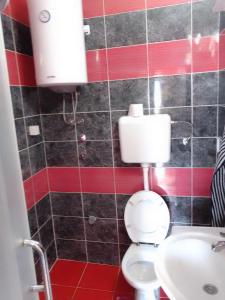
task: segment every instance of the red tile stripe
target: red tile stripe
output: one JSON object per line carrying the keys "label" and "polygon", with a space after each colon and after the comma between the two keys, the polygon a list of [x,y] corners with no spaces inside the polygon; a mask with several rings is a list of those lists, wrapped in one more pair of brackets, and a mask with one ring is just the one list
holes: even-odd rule
{"label": "red tile stripe", "polygon": [[152,8],[163,7],[173,5],[189,3],[192,1],[190,0],[147,0],[147,8]]}
{"label": "red tile stripe", "polygon": [[40,200],[47,194],[49,193],[47,169],[43,169],[38,172],[26,180],[25,180],[23,184],[24,186],[25,197],[27,209],[29,209]]}
{"label": "red tile stripe", "polygon": [[83,12],[84,18],[88,18],[100,16],[103,16],[104,12],[103,11],[103,1],[105,0],[83,0]]}
{"label": "red tile stripe", "polygon": [[35,73],[34,68],[33,57],[12,51],[6,50],[6,57],[8,66],[8,70],[9,78],[10,85],[33,86],[36,86]]}
{"label": "red tile stripe", "polygon": [[29,22],[28,13],[27,4],[26,0],[10,0],[9,3],[3,12],[4,14],[9,16],[19,22],[29,26]]}
{"label": "red tile stripe", "polygon": [[223,35],[220,35],[220,40],[219,55],[219,69],[221,70],[225,69],[225,34],[221,34]]}
{"label": "red tile stripe", "polygon": [[[218,38],[211,36],[193,40],[193,48],[192,45],[192,41],[187,39],[164,42],[154,43],[146,45],[139,45],[111,48],[107,50],[95,50],[87,52],[88,77],[90,82],[107,80],[107,58],[108,60],[108,70],[109,80],[117,80],[133,78],[141,78],[149,76],[162,76],[182,74],[188,74],[192,72],[201,72],[216,71],[225,66],[225,59],[221,58],[221,63],[219,67],[219,43]],[[225,37],[221,35],[220,48],[222,54],[225,43]]]}
{"label": "red tile stripe", "polygon": [[105,13],[106,15],[111,14],[122,13],[145,9],[145,0],[137,0],[133,1],[129,0],[118,1],[112,0],[104,0],[105,6]]}
{"label": "red tile stripe", "polygon": [[[123,167],[117,168],[94,168],[96,167],[85,168],[71,167],[73,168],[63,167],[50,167],[42,170],[30,178],[24,181],[24,185],[27,202],[27,206],[30,207],[35,203],[40,200],[43,196],[49,192],[68,192],[103,193],[132,194],[143,189],[142,168]],[[151,190],[165,196],[197,196],[210,197],[210,187],[214,168],[151,168],[149,182]],[[48,175],[49,177],[49,189],[48,186]]]}

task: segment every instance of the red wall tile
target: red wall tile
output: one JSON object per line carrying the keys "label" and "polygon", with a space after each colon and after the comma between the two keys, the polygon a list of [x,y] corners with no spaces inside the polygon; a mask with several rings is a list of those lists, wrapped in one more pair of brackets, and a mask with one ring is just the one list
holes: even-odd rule
{"label": "red wall tile", "polygon": [[44,169],[42,170],[33,176],[33,177],[34,192],[35,202],[37,202],[43,198],[49,191],[48,182],[47,173],[47,169]]}
{"label": "red wall tile", "polygon": [[126,0],[119,1],[111,0],[104,0],[105,2],[105,14],[113,14],[132,11],[145,9],[145,0],[134,0],[136,1]]}
{"label": "red wall tile", "polygon": [[25,197],[27,209],[30,209],[34,204],[34,199],[33,182],[32,177],[30,177],[30,178],[26,180],[23,182]]}
{"label": "red wall tile", "polygon": [[190,0],[147,0],[147,8],[163,7],[166,6],[180,4],[186,3],[190,3],[192,1]]}
{"label": "red wall tile", "polygon": [[98,16],[102,16],[103,14],[103,1],[105,0],[83,0],[83,13],[85,18],[95,17]]}
{"label": "red wall tile", "polygon": [[34,67],[33,57],[26,55],[22,55],[24,54],[17,53],[16,56],[17,56],[18,66],[19,71],[20,85],[25,86],[36,86],[35,74]]}
{"label": "red wall tile", "polygon": [[218,37],[213,36],[211,37],[206,37],[200,38],[198,41],[197,39],[193,40],[193,72],[204,72],[218,70],[219,67],[218,62],[219,42],[217,38]]}
{"label": "red wall tile", "polygon": [[132,46],[119,48],[113,48],[108,50],[109,77],[110,80],[122,79],[133,78],[146,77],[148,76],[147,63],[147,49],[146,45],[140,45],[136,46]]}
{"label": "red wall tile", "polygon": [[18,71],[17,67],[16,56],[15,52],[7,50],[6,51],[6,56],[8,68],[9,79],[10,85],[19,85],[19,80]]}
{"label": "red wall tile", "polygon": [[211,183],[213,175],[214,169],[212,168],[194,168],[193,171],[193,196],[206,196],[206,197],[210,196],[211,192],[210,191]]}
{"label": "red wall tile", "polygon": [[55,192],[80,192],[81,190],[79,176],[79,172],[78,168],[48,168],[50,191]]}
{"label": "red wall tile", "polygon": [[26,25],[29,25],[28,14],[27,3],[26,1],[28,0],[10,0],[9,4],[8,5],[4,11],[4,15],[5,14],[12,17],[14,19]]}
{"label": "red wall tile", "polygon": [[106,50],[102,50],[88,51],[86,56],[87,58],[87,63],[88,81],[90,82],[99,81],[103,81],[107,80],[107,69],[106,54]]}
{"label": "red wall tile", "polygon": [[189,168],[153,168],[152,173],[152,190],[156,192],[161,195],[180,196],[191,196],[191,169]]}
{"label": "red wall tile", "polygon": [[81,176],[82,192],[95,193],[115,193],[114,184],[113,168],[82,168],[80,169],[81,173]]}
{"label": "red wall tile", "polygon": [[158,43],[149,44],[149,72],[150,76],[180,74],[191,73],[191,44],[189,40],[178,40],[174,41]]}
{"label": "red wall tile", "polygon": [[120,194],[132,194],[136,192],[144,189],[143,184],[142,169],[140,168],[134,168],[128,167],[130,168],[115,168],[115,175],[116,189],[116,193]]}
{"label": "red wall tile", "polygon": [[219,52],[219,69],[222,70],[220,69],[225,69],[225,34],[221,35],[220,36]]}

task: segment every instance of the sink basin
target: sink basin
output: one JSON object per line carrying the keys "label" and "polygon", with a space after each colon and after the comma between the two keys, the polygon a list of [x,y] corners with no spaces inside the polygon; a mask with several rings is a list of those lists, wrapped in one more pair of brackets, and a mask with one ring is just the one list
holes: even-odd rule
{"label": "sink basin", "polygon": [[[212,251],[212,245],[221,240],[221,241],[225,240],[219,233],[214,230],[214,233],[198,232],[184,232],[173,235],[166,239],[158,248],[158,254],[155,263],[155,271],[161,285],[171,300],[221,300],[225,299],[225,249],[219,252]],[[223,232],[225,232],[225,228],[223,228]]]}

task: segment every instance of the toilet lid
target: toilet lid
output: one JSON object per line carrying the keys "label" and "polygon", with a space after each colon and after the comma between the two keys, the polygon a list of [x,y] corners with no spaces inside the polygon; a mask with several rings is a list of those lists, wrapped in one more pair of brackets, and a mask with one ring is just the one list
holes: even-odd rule
{"label": "toilet lid", "polygon": [[166,238],[169,228],[170,220],[170,216],[168,208],[163,198],[156,193],[151,191],[139,191],[133,195],[128,201],[125,210],[124,217],[126,229],[129,236],[132,241],[138,243],[148,243],[159,244]]}

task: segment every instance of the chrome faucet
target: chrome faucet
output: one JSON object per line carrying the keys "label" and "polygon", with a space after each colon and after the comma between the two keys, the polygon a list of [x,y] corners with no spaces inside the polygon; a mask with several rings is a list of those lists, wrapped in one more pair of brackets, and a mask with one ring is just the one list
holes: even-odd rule
{"label": "chrome faucet", "polygon": [[225,241],[220,241],[216,242],[216,243],[212,245],[212,251],[217,252],[219,252],[223,250],[224,248],[225,250]]}

